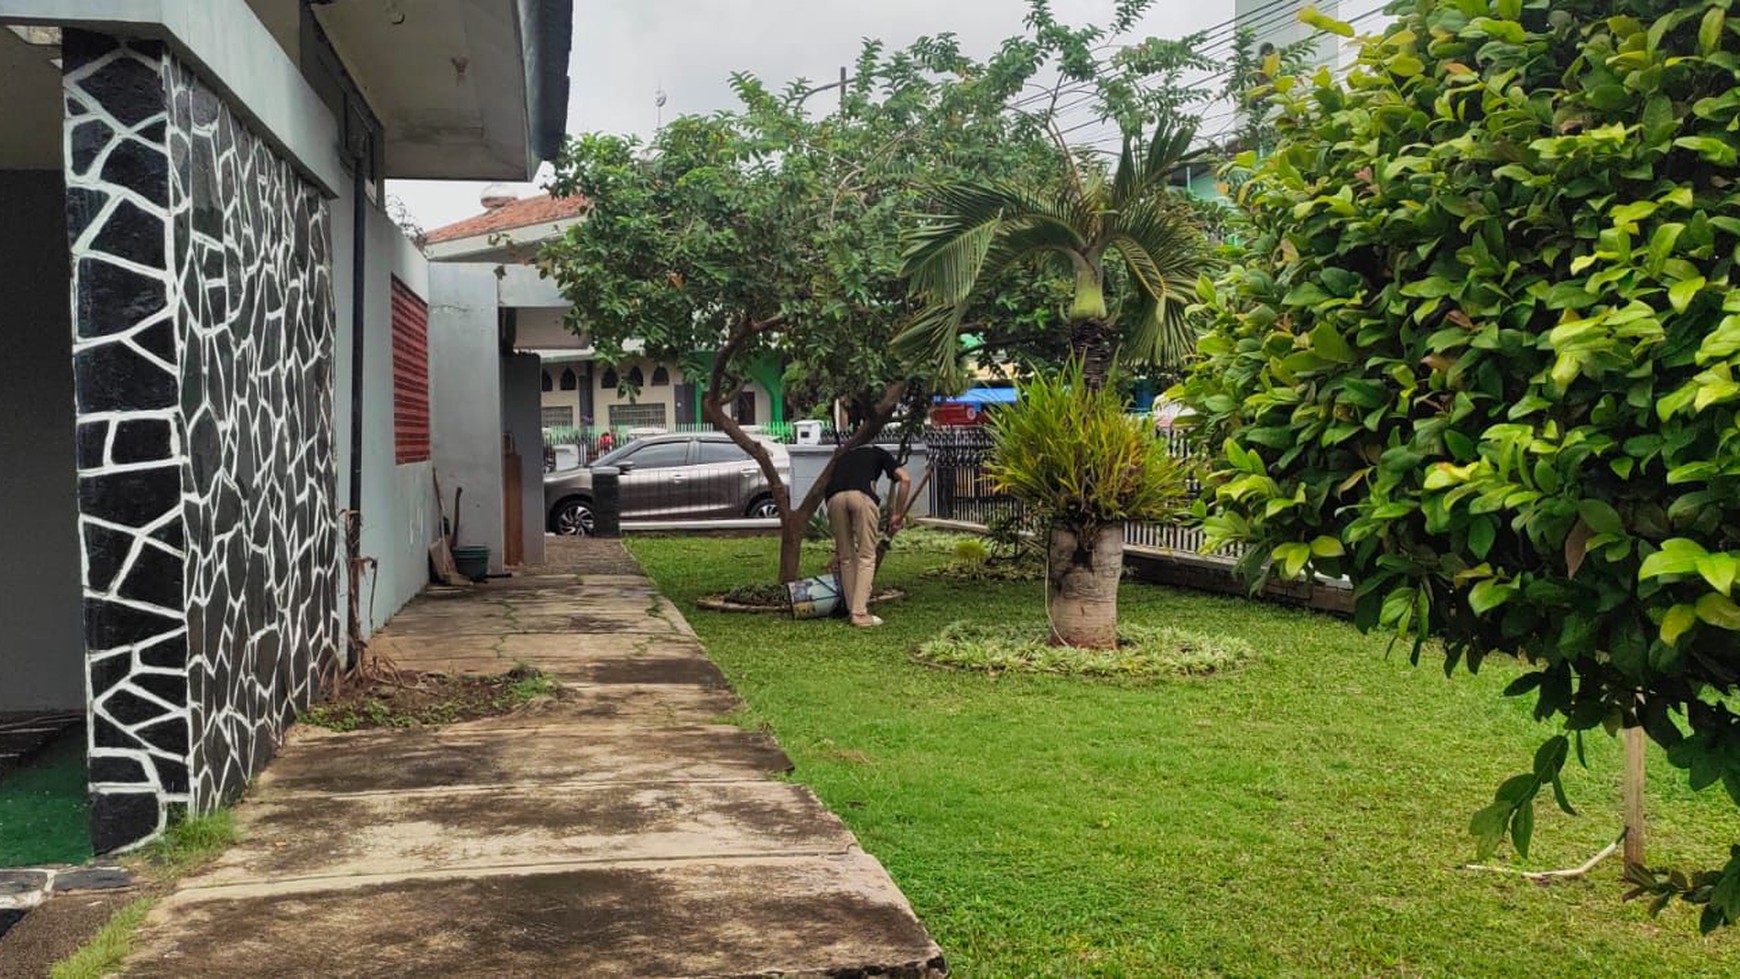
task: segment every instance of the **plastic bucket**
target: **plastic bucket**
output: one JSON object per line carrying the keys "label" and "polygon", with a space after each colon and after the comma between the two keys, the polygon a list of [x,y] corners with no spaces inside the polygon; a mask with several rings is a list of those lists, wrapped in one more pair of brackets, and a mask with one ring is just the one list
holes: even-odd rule
{"label": "plastic bucket", "polygon": [[841,600],[841,589],[838,577],[835,573],[790,582],[787,586],[792,617],[796,619],[828,618],[833,615]]}
{"label": "plastic bucket", "polygon": [[469,580],[476,581],[482,580],[488,576],[490,551],[486,546],[454,547],[452,551],[456,569],[461,576]]}

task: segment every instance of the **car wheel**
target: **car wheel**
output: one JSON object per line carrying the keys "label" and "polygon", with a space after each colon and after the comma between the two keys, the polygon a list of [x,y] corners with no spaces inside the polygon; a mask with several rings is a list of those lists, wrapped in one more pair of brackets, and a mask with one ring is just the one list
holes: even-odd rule
{"label": "car wheel", "polygon": [[594,515],[589,501],[577,498],[562,501],[553,512],[551,520],[551,528],[557,535],[576,536],[590,536],[594,530]]}
{"label": "car wheel", "polygon": [[778,507],[772,496],[764,496],[758,498],[751,503],[746,512],[747,517],[754,519],[777,519],[780,515]]}

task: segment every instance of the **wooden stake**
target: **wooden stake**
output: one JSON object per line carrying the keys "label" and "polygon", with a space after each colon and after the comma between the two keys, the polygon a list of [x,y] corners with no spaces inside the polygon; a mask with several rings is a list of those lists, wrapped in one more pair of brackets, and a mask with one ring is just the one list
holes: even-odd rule
{"label": "wooden stake", "polygon": [[1622,735],[1624,750],[1624,768],[1622,784],[1624,835],[1624,861],[1628,868],[1645,866],[1645,820],[1644,815],[1645,735],[1640,726],[1623,728]]}

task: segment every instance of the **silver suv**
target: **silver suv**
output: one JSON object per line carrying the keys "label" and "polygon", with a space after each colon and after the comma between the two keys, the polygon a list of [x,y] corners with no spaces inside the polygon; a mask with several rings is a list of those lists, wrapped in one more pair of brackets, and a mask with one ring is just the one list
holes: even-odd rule
{"label": "silver suv", "polygon": [[[633,441],[602,456],[589,466],[546,474],[544,488],[548,530],[559,535],[586,535],[593,530],[593,466],[619,467],[622,520],[688,520],[778,517],[770,486],[756,461],[722,432],[651,436]],[[783,484],[791,486],[790,454],[779,444],[763,440]]]}

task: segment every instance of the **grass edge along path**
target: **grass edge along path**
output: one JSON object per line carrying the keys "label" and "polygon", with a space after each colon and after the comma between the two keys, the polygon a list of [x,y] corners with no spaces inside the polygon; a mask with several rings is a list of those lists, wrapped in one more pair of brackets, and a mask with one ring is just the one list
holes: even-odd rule
{"label": "grass edge along path", "polygon": [[153,905],[182,877],[212,861],[240,839],[232,809],[222,808],[201,816],[180,820],[170,825],[161,837],[123,860],[142,881],[147,893],[118,909],[93,936],[68,957],[53,965],[50,979],[95,979],[114,973],[132,951],[137,933]]}
{"label": "grass edge along path", "polygon": [[[1590,879],[1541,887],[1510,876],[1458,870],[1474,856],[1467,820],[1555,729],[1533,722],[1528,702],[1499,695],[1516,670],[1490,661],[1479,676],[1447,679],[1435,661],[1409,666],[1406,653],[1328,616],[1233,598],[1127,583],[1121,598],[1125,621],[1244,638],[1257,654],[1229,674],[1131,682],[934,669],[911,660],[913,649],[956,619],[1044,628],[1037,583],[955,583],[922,574],[946,556],[895,549],[878,582],[909,593],[883,613],[887,627],[863,632],[842,624],[696,611],[693,599],[774,572],[772,539],[631,538],[641,564],[684,613],[749,706],[737,722],[771,731],[796,763],[795,779],[813,788],[888,869],[944,949],[957,976],[1353,975],[1740,976],[1740,932],[1698,937],[1695,912],[1679,908],[1653,919],[1639,903],[1624,904],[1617,865],[1603,865]],[[1567,767],[1567,784],[1579,818],[1539,805],[1532,859],[1510,864],[1536,870],[1576,865],[1610,841],[1618,825],[1618,745],[1600,734],[1588,739],[1589,768]],[[1648,774],[1652,862],[1691,867],[1720,865],[1740,830],[1734,807],[1717,793],[1693,793],[1657,751]]]}
{"label": "grass edge along path", "polygon": [[50,979],[101,979],[114,973],[132,951],[138,930],[156,900],[156,896],[144,896],[130,902],[114,913],[95,935],[70,956],[55,964],[50,973]]}

